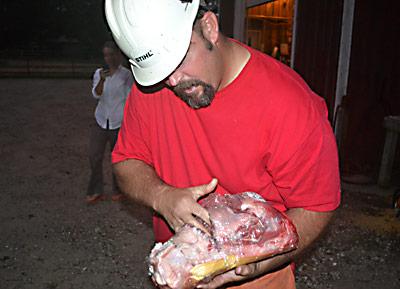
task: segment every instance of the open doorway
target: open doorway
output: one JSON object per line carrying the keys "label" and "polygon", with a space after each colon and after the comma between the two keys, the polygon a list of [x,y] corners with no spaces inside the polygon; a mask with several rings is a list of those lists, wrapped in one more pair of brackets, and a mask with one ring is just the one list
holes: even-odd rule
{"label": "open doorway", "polygon": [[269,1],[247,1],[252,3],[251,5],[247,5],[246,10],[245,39],[246,43],[250,46],[274,57],[287,65],[291,65],[291,54],[292,44],[294,9],[294,4],[295,0],[271,0]]}

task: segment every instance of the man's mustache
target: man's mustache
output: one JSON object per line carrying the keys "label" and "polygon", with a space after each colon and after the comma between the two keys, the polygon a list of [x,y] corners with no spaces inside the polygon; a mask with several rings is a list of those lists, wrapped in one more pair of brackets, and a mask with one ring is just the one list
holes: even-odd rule
{"label": "man's mustache", "polygon": [[173,86],[173,91],[178,95],[182,95],[182,93],[185,93],[185,90],[189,89],[194,86],[201,86],[206,87],[207,85],[206,83],[200,80],[194,79],[195,80],[191,80],[183,81],[179,83],[174,87]]}

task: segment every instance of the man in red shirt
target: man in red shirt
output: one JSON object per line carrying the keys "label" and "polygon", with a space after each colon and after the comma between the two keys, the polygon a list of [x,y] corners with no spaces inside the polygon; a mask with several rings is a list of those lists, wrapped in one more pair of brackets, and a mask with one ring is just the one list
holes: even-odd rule
{"label": "man in red shirt", "polygon": [[[133,199],[153,209],[157,214],[154,218],[155,241],[166,241],[186,223],[204,229],[198,218],[209,224],[209,214],[196,201],[213,191],[232,194],[247,191],[257,192],[292,219],[300,236],[300,244],[297,250],[262,261],[242,266],[215,277],[211,282],[198,286],[204,288],[216,288],[227,283],[238,285],[234,288],[295,288],[294,277],[288,265],[317,238],[326,226],[340,202],[340,190],[336,144],[329,122],[324,101],[310,90],[303,80],[292,70],[272,58],[224,36],[219,32],[217,16],[200,5],[199,1],[159,0],[156,6],[146,5],[144,1],[136,1],[119,14],[122,0],[112,1],[106,0],[106,15],[117,42],[130,58],[136,81],[143,85],[163,84],[157,90],[153,86],[150,93],[133,88],[127,101],[120,135],[112,156],[115,170],[121,189]],[[147,15],[144,10],[149,8],[155,16],[149,21],[145,18],[134,18],[139,13]],[[155,19],[165,25],[157,30],[152,23]],[[133,24],[123,19],[131,16]],[[163,43],[161,48],[153,45],[158,42]],[[174,37],[164,39],[168,33]],[[174,24],[174,32],[169,31]],[[147,28],[148,34],[141,32]]]}

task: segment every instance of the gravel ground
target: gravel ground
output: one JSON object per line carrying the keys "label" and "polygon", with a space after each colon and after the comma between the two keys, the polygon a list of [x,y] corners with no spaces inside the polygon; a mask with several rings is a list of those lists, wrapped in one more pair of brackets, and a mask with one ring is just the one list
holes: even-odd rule
{"label": "gravel ground", "polygon": [[[87,149],[89,128],[93,123],[93,112],[95,103],[90,96],[91,80],[45,79],[0,79],[0,155],[2,162],[0,169],[0,221],[0,288],[28,289],[120,288],[153,288],[147,277],[146,257],[153,243],[150,220],[151,212],[129,202],[120,203],[104,202],[94,206],[88,206],[83,202],[89,175]],[[390,289],[400,288],[400,220],[394,218],[394,211],[390,208],[391,200],[390,192],[385,194],[377,189],[368,190],[346,186],[343,193],[343,203],[331,225],[324,236],[297,266],[297,287],[301,289],[309,288]],[[107,178],[106,190],[111,191],[109,158],[105,159]]]}

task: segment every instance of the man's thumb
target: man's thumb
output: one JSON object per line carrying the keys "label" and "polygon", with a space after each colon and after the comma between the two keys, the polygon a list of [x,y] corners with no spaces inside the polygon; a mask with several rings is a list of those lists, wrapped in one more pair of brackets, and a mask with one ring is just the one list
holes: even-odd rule
{"label": "man's thumb", "polygon": [[218,183],[218,180],[215,178],[213,178],[210,183],[206,185],[206,189],[207,193],[209,193],[213,191],[216,187]]}
{"label": "man's thumb", "polygon": [[210,193],[216,188],[218,181],[216,178],[213,178],[210,183],[197,187],[197,191],[196,189],[198,195],[197,198],[204,196]]}

